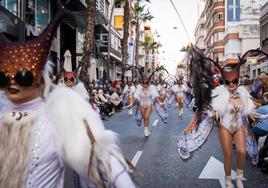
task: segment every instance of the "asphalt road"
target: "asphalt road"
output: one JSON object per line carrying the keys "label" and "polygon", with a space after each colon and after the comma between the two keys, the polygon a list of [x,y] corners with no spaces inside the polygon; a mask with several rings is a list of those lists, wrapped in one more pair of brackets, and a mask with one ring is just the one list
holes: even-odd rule
{"label": "asphalt road", "polygon": [[[177,152],[176,143],[178,136],[190,122],[193,112],[189,109],[185,109],[184,118],[178,118],[178,111],[176,107],[172,107],[169,111],[169,121],[167,125],[163,123],[156,113],[153,113],[150,120],[150,128],[152,135],[148,138],[144,137],[143,127],[140,127],[135,124],[134,117],[127,115],[127,111],[123,111],[112,116],[109,120],[104,122],[107,129],[111,129],[119,134],[120,142],[120,146],[124,154],[130,161],[134,161],[136,164],[136,168],[143,173],[143,176],[134,177],[138,187],[145,188],[190,188],[194,187],[205,188],[213,188],[222,187],[220,182],[223,182],[223,158],[219,144],[217,128],[214,128],[207,141],[194,155],[191,159],[186,162],[181,160]],[[264,174],[257,168],[251,165],[248,159],[245,164],[244,175],[245,179],[244,184],[246,188],[268,188],[268,175]],[[234,151],[233,164],[234,175],[236,168],[236,154]]]}

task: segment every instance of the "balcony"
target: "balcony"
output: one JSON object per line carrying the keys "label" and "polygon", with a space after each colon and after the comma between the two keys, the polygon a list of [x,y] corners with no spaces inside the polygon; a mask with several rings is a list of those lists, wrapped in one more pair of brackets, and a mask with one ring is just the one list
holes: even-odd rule
{"label": "balcony", "polygon": [[[111,58],[115,60],[116,63],[120,63],[122,61],[121,46],[121,37],[119,33],[117,32],[112,28],[111,37],[111,45],[110,54]],[[97,48],[100,53],[105,56],[108,56],[108,35],[107,31],[104,31],[102,27],[98,26],[96,26],[95,33],[96,38],[95,39]]]}
{"label": "balcony", "polygon": [[[70,24],[71,26],[76,27],[79,29],[81,28],[85,28],[88,26],[86,25],[87,21],[88,14],[87,11],[87,6],[84,0],[79,0],[81,1],[74,1],[74,7],[77,7],[73,11],[64,18],[64,21]],[[95,16],[95,25],[108,24],[109,18],[109,3],[105,0],[98,0],[96,1]]]}
{"label": "balcony", "polygon": [[96,3],[96,10],[100,12],[108,21],[109,19],[109,5],[108,1],[104,0],[97,0]]}
{"label": "balcony", "polygon": [[209,29],[207,28],[204,29],[208,29],[208,33],[204,33],[207,34],[203,37],[205,37],[205,42],[207,42],[209,38],[210,38],[212,34],[219,32],[223,32],[224,30],[224,21],[218,21],[214,23],[212,28]]}

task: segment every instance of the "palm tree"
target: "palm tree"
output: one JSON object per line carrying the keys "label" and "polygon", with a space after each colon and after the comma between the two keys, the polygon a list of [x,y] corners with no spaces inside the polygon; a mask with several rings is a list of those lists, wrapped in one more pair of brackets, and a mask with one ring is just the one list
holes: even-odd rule
{"label": "palm tree", "polygon": [[94,25],[95,27],[94,18],[95,0],[87,0],[87,14],[88,12],[87,21],[87,26],[86,30],[84,43],[83,50],[83,57],[81,61],[81,69],[79,77],[80,79],[83,83],[88,92],[90,92],[90,82],[89,75],[88,71],[90,67],[90,58],[93,52],[94,38]]}
{"label": "palm tree", "polygon": [[[156,50],[160,49],[158,48],[162,46],[160,43],[156,42],[153,40],[149,47],[150,51],[151,49],[152,56],[155,52],[155,50]],[[152,62],[152,71],[154,71],[155,67],[155,63],[154,65],[155,62]]]}
{"label": "palm tree", "polygon": [[[132,21],[133,25],[135,25],[135,59],[135,63],[136,67],[138,65],[139,57],[139,39],[140,31],[139,33],[141,21],[151,20],[153,18],[149,11],[145,11],[145,5],[141,6],[140,3],[143,0],[137,0],[134,4],[133,9],[133,13],[134,15]],[[146,2],[151,2],[148,0],[146,0]]]}
{"label": "palm tree", "polygon": [[[144,42],[141,42],[140,45],[144,47],[145,52],[146,56],[145,67],[145,73],[149,72],[148,71],[149,65],[149,57],[148,59],[149,54],[153,55],[156,49],[158,49],[161,45],[161,44],[155,41],[154,40],[153,36],[145,36],[144,38]],[[154,64],[152,67],[152,72],[154,69]]]}
{"label": "palm tree", "polygon": [[130,12],[129,5],[130,7],[129,0],[124,0],[124,16],[123,33],[123,38],[121,42],[122,46],[122,71],[121,80],[123,84],[124,82],[125,70],[128,60],[128,47],[129,29],[130,16]]}

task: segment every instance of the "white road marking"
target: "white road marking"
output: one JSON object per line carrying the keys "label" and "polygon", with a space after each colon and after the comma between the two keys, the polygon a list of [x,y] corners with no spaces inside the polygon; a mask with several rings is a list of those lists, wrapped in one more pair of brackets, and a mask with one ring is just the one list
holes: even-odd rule
{"label": "white road marking", "polygon": [[[225,176],[223,163],[212,156],[211,156],[205,167],[203,169],[201,173],[198,178],[201,179],[216,179],[220,181],[221,187],[225,187]],[[231,170],[231,176],[233,180],[236,179],[236,174],[234,170]],[[246,180],[244,177],[243,180]]]}
{"label": "white road marking", "polygon": [[143,152],[144,151],[137,151],[137,152],[133,158],[131,162],[133,166],[136,166]]}
{"label": "white road marking", "polygon": [[152,125],[153,127],[156,126],[159,120],[160,119],[156,119]]}

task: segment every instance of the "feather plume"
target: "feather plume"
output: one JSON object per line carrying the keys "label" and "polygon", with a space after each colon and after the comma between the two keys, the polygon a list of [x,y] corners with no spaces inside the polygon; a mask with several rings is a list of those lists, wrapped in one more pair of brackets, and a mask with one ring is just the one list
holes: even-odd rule
{"label": "feather plume", "polygon": [[205,57],[203,53],[198,48],[194,47],[193,47],[188,50],[188,59],[190,67],[190,76],[193,88],[193,92],[195,97],[196,105],[198,109],[200,112],[204,110],[206,106],[210,104],[211,100],[211,92],[214,87],[213,85],[212,78],[213,75],[211,71],[211,61],[210,59]]}

